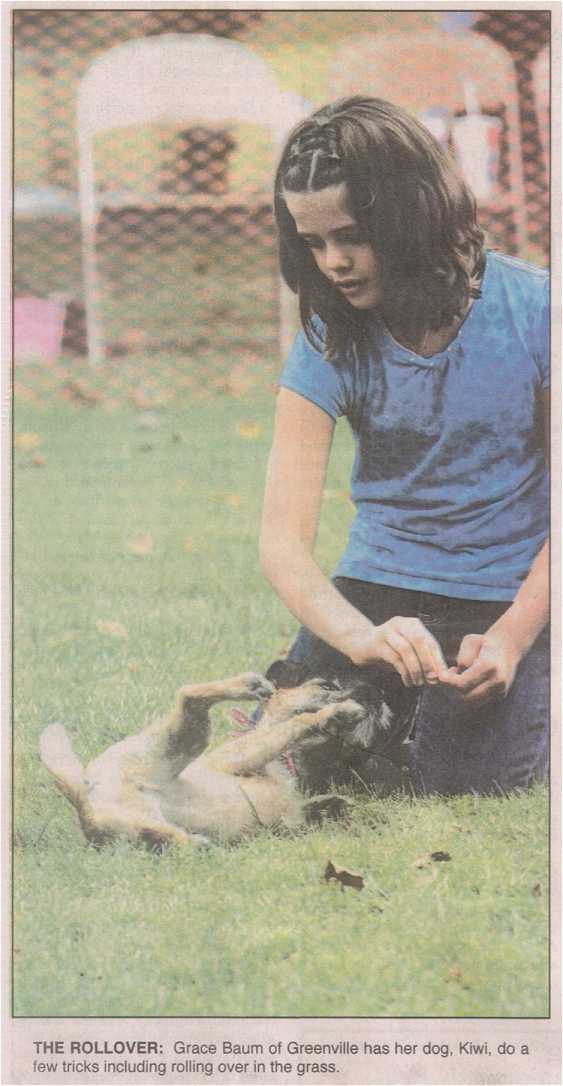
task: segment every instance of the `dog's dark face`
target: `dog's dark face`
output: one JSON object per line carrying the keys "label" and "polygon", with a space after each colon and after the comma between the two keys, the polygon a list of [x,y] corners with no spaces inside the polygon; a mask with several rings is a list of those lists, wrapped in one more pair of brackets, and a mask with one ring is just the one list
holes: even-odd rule
{"label": "dog's dark face", "polygon": [[358,751],[372,752],[381,748],[382,744],[386,742],[392,729],[393,715],[384,698],[382,690],[374,684],[357,680],[357,672],[320,678],[312,676],[310,671],[306,666],[288,661],[279,660],[273,663],[266,673],[266,678],[278,689],[286,691],[292,689],[311,692],[312,705],[304,705],[302,711],[316,708],[320,705],[351,698],[365,708],[365,716],[349,734],[343,736],[340,745]]}

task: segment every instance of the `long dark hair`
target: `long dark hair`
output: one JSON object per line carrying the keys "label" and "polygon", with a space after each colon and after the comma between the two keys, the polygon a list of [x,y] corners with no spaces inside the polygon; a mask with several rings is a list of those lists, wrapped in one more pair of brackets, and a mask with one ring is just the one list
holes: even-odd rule
{"label": "long dark hair", "polygon": [[352,213],[376,253],[382,293],[378,309],[389,327],[410,343],[416,343],[425,332],[446,327],[465,312],[471,296],[479,296],[475,285],[484,265],[484,236],[477,223],[475,201],[454,162],[425,127],[404,110],[382,99],[356,96],[337,101],[320,109],[294,129],[284,148],[276,174],[274,196],[282,275],[288,285],[299,297],[301,320],[308,339],[317,347],[322,344],[313,319],[318,315],[327,327],[322,345],[328,357],[338,358],[352,347],[364,348],[369,313],[354,308],[319,271],[308,248],[299,238],[283,193],[313,191],[346,182]]}

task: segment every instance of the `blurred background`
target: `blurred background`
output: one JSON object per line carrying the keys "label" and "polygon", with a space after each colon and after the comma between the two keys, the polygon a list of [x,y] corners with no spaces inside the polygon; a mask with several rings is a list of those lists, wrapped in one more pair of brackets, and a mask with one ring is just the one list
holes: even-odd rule
{"label": "blurred background", "polygon": [[416,113],[458,159],[477,196],[481,220],[492,246],[545,266],[549,255],[549,11],[516,10],[452,11],[351,11],[200,9],[17,9],[13,13],[15,123],[15,244],[14,261],[16,392],[26,396],[36,380],[63,380],[68,398],[95,397],[115,378],[115,403],[124,388],[148,407],[179,391],[195,397],[220,393],[241,396],[273,380],[294,325],[293,310],[279,284],[270,190],[279,142],[300,116],[342,94],[361,93],[385,96]]}

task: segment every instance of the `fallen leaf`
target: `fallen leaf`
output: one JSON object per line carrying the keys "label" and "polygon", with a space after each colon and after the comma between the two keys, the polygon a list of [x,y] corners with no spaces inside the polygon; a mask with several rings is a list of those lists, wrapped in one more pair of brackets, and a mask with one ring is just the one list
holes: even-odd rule
{"label": "fallen leaf", "polygon": [[254,440],[258,438],[262,431],[262,427],[258,423],[251,421],[245,421],[239,423],[237,426],[237,432],[240,437],[247,440]]}
{"label": "fallen leaf", "polygon": [[458,981],[462,979],[463,973],[461,967],[456,962],[448,971],[448,977],[452,979]]}
{"label": "fallen leaf", "polygon": [[39,453],[36,453],[32,458],[32,462],[35,466],[40,467],[44,466],[46,463],[46,457]]}
{"label": "fallen leaf", "polygon": [[194,544],[193,536],[186,536],[183,542],[184,548],[187,552],[193,550]]}
{"label": "fallen leaf", "polygon": [[116,638],[127,639],[128,637],[128,631],[121,623],[111,620],[96,620],[96,629],[102,634]]}
{"label": "fallen leaf", "polygon": [[344,868],[336,866],[332,861],[328,860],[323,876],[326,882],[332,880],[339,881],[342,892],[347,885],[359,891],[363,889],[364,885],[364,880],[362,876],[356,873],[351,872]]}
{"label": "fallen leaf", "polygon": [[142,533],[131,539],[127,544],[127,548],[128,552],[137,556],[144,556],[150,554],[154,548],[154,541],[152,535],[149,533]]}
{"label": "fallen leaf", "polygon": [[451,860],[451,855],[448,853],[443,851],[427,852],[416,859],[414,863],[414,867],[421,868],[426,866],[432,862],[446,862]]}
{"label": "fallen leaf", "polygon": [[101,393],[90,389],[85,385],[75,380],[67,380],[63,385],[61,389],[61,395],[65,398],[79,405],[91,407],[98,405],[103,399]]}
{"label": "fallen leaf", "polygon": [[532,890],[532,894],[535,896],[540,896],[542,891],[541,885],[538,881],[533,887]]}
{"label": "fallen leaf", "polygon": [[236,493],[229,493],[224,495],[223,499],[226,506],[230,508],[236,509],[240,508],[241,502],[241,498],[240,494]]}
{"label": "fallen leaf", "polygon": [[20,432],[15,434],[14,439],[14,446],[16,450],[27,452],[39,447],[41,443],[41,438],[37,433],[29,432]]}

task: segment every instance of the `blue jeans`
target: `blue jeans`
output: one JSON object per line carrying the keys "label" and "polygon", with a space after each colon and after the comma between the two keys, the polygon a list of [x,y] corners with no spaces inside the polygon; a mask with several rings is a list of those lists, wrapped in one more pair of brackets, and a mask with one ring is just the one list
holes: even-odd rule
{"label": "blue jeans", "polygon": [[[470,792],[492,794],[529,786],[534,781],[547,778],[549,749],[549,629],[544,629],[521,662],[508,694],[477,707],[465,704],[458,693],[447,687],[405,688],[396,672],[384,665],[355,668],[347,658],[302,627],[291,648],[287,659],[304,667],[308,676],[355,678],[374,682],[381,688],[396,717],[397,745],[390,744],[386,756],[401,763],[414,793],[452,795]],[[448,663],[454,663],[461,641],[466,634],[483,634],[509,606],[507,602],[473,601],[396,588],[340,577],[334,582],[340,593],[377,626],[397,615],[418,617],[437,639]]]}

